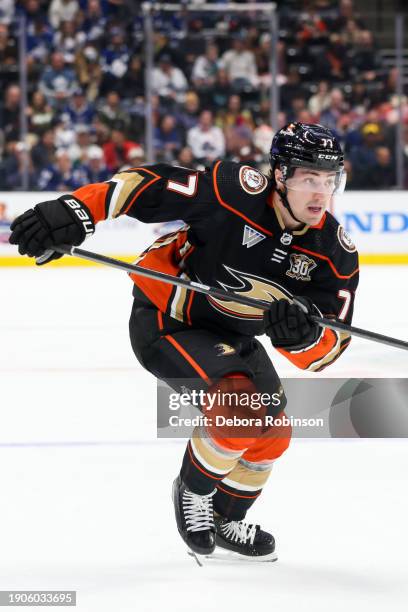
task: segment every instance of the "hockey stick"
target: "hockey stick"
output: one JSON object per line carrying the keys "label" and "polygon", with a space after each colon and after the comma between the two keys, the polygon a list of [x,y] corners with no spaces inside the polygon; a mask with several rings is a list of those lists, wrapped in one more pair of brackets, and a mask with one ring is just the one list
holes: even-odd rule
{"label": "hockey stick", "polygon": [[[61,254],[68,255],[91,261],[97,263],[149,278],[162,281],[210,296],[252,307],[262,310],[268,310],[270,307],[270,302],[259,300],[223,290],[196,282],[184,279],[153,270],[144,268],[102,255],[84,250],[77,247],[56,246],[51,250]],[[315,315],[310,315],[310,319],[321,327],[326,327],[333,330],[344,332],[350,335],[373,341],[397,348],[408,350],[408,342],[352,326]]]}

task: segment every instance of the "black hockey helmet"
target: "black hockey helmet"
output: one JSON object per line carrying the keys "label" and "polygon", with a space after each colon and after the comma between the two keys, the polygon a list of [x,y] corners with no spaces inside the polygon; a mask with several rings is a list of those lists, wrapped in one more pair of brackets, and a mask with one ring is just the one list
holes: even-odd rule
{"label": "black hockey helmet", "polygon": [[278,131],[273,138],[270,153],[270,161],[273,171],[276,166],[301,167],[313,168],[317,170],[329,170],[337,172],[344,168],[344,156],[338,139],[331,130],[323,126],[316,124],[290,123]]}
{"label": "black hockey helmet", "polygon": [[297,220],[292,211],[288,199],[288,189],[295,188],[292,184],[291,178],[297,168],[305,168],[320,171],[334,173],[333,181],[327,189],[332,189],[331,194],[341,193],[344,189],[346,176],[344,172],[344,155],[340,144],[336,136],[330,129],[318,124],[308,124],[296,122],[285,126],[276,133],[273,139],[270,151],[270,162],[273,173],[277,166],[282,172],[282,179],[285,185],[285,189],[277,189],[283,203],[293,217]]}

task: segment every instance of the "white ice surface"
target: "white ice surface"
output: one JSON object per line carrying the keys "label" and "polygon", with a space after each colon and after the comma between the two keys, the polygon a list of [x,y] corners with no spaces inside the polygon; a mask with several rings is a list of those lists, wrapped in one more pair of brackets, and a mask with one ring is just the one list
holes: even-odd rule
{"label": "white ice surface", "polygon": [[[178,471],[185,443],[155,440],[155,380],[136,363],[127,337],[127,322],[131,304],[131,284],[124,274],[106,269],[4,269],[0,269],[0,421],[0,589],[75,589],[78,593],[77,609],[86,612],[168,611],[183,612],[229,609],[240,612],[264,609],[285,611],[408,610],[408,496],[407,492],[408,442],[403,440],[293,441],[289,450],[275,465],[274,472],[260,500],[254,506],[248,517],[271,529],[277,540],[278,562],[270,564],[227,563],[212,561],[200,569],[187,555],[175,527],[170,496],[171,482]],[[404,283],[407,267],[363,267],[353,324],[408,340]],[[356,339],[338,362],[326,371],[328,376],[407,377],[407,353]],[[274,361],[281,376],[303,375],[274,353]]]}

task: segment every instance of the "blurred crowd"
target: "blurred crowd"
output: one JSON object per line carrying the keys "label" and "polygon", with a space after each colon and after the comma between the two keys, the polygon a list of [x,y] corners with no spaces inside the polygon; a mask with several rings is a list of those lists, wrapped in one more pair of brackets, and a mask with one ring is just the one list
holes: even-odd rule
{"label": "blurred crowd", "polygon": [[[153,12],[154,68],[151,75],[155,159],[201,169],[219,157],[252,164],[266,171],[273,132],[270,119],[271,54],[276,54],[280,95],[279,127],[290,121],[319,122],[336,131],[347,153],[348,187],[354,189],[388,189],[396,184],[394,152],[397,122],[396,70],[385,69],[374,36],[350,0],[290,0],[279,3],[279,44],[272,49],[268,14],[256,11],[242,13],[195,10],[172,12]],[[85,183],[107,180],[115,171],[145,163],[145,75],[144,29],[142,3],[128,0],[0,0],[0,190],[21,190],[23,172],[28,170],[29,190],[73,190]],[[20,141],[19,23],[21,16],[25,21],[26,66],[28,78],[27,141]],[[405,149],[408,156],[408,104],[404,102]]]}

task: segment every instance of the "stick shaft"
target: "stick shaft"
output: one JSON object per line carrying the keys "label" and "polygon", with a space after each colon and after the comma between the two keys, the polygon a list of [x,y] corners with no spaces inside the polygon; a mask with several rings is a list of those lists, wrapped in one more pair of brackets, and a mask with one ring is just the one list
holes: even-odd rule
{"label": "stick shaft", "polygon": [[[135,265],[75,247],[58,246],[51,249],[59,253],[73,256],[112,267],[124,271],[178,286],[224,300],[231,301],[262,310],[267,310],[271,307],[269,302],[248,297],[199,283]],[[314,315],[309,316],[314,322],[322,327],[326,327],[336,331],[340,331],[354,336],[373,341],[397,348],[408,350],[408,342],[363,329],[355,327],[337,321]]]}

